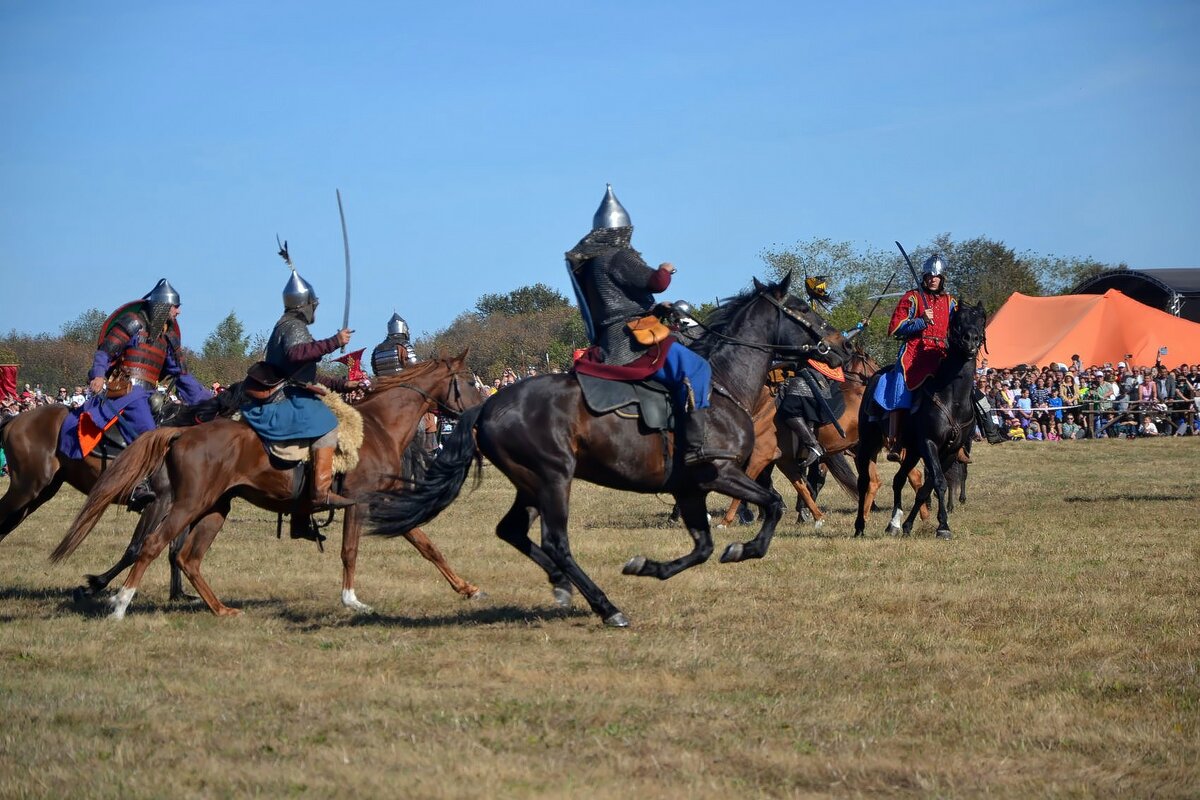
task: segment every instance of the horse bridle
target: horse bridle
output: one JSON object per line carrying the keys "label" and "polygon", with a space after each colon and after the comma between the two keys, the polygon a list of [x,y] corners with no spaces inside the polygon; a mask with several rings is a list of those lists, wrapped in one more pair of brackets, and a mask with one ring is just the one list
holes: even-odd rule
{"label": "horse bridle", "polygon": [[459,408],[454,408],[434,397],[426,391],[417,386],[407,383],[400,383],[394,384],[394,388],[404,388],[416,393],[446,415],[456,417],[461,415],[464,411],[462,394],[459,384],[460,376],[470,374],[473,378],[475,374],[465,368],[449,373],[448,377],[452,378],[451,385],[453,389],[453,400]]}
{"label": "horse bridle", "polygon": [[816,352],[820,355],[826,355],[832,351],[832,347],[825,341],[830,334],[824,334],[811,323],[798,313],[770,295],[765,289],[758,293],[758,298],[766,300],[777,308],[780,314],[777,318],[775,336],[777,340],[780,325],[784,316],[795,322],[810,333],[816,341],[816,345],[766,345],[729,336],[713,329],[704,323],[697,321],[698,325],[709,334],[729,343],[768,353],[774,353],[782,351]]}

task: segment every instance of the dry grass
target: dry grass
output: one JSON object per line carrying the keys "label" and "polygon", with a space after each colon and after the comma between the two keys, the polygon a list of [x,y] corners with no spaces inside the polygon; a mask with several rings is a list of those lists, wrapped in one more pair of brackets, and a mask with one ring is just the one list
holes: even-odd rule
{"label": "dry grass", "polygon": [[[82,499],[66,492],[0,545],[0,797],[331,797],[587,796],[593,798],[854,795],[975,796],[1196,796],[1200,782],[1200,616],[1197,601],[1200,445],[1190,440],[1009,445],[977,449],[970,504],[952,517],[957,539],[937,542],[925,526],[910,540],[880,538],[884,515],[875,516],[867,541],[851,540],[850,501],[832,488],[824,498],[833,511],[821,536],[786,522],[765,561],[728,565],[711,562],[664,583],[619,575],[630,555],[673,556],[688,546],[684,532],[662,527],[666,500],[576,486],[573,543],[581,562],[634,622],[630,631],[607,630],[587,611],[557,612],[542,573],[490,534],[512,492],[496,474],[427,529],[457,568],[491,594],[485,602],[460,600],[404,541],[368,540],[361,559],[359,595],[381,613],[357,618],[337,605],[340,561],[303,543],[275,540],[272,518],[241,504],[205,565],[218,594],[247,613],[226,621],[166,603],[166,563],[155,564],[126,621],[112,623],[72,604],[68,593],[82,572],[107,566],[123,545],[130,517],[111,511],[74,558],[61,566],[45,560]],[[748,534],[718,530],[718,547]]]}

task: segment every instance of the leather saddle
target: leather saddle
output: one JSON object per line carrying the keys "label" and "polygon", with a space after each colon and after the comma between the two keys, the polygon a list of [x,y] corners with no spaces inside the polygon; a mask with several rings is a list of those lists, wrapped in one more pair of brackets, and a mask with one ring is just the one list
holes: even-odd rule
{"label": "leather saddle", "polygon": [[585,403],[590,411],[595,414],[615,413],[622,418],[639,419],[646,428],[653,431],[665,431],[674,430],[676,421],[670,391],[665,385],[656,381],[627,382],[611,380],[575,373],[583,394]]}

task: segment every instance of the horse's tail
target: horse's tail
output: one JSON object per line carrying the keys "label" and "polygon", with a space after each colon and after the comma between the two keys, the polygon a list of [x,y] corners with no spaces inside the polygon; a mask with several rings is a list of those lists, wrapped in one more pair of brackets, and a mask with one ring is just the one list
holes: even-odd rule
{"label": "horse's tail", "polygon": [[858,494],[857,485],[857,477],[851,469],[846,453],[842,451],[831,455],[825,462],[830,473],[851,498],[857,498]]}
{"label": "horse's tail", "polygon": [[484,406],[480,405],[472,408],[462,414],[454,430],[428,468],[424,479],[411,489],[398,492],[381,492],[370,494],[368,532],[373,535],[393,537],[401,535],[431,520],[452,503],[459,494],[474,461],[477,466],[477,482],[480,477],[481,457],[474,438],[474,430]]}
{"label": "horse's tail", "polygon": [[55,563],[69,557],[92,530],[109,505],[119,499],[127,499],[135,487],[160,467],[173,442],[181,434],[178,429],[160,428],[141,435],[102,473],[68,532],[50,556]]}

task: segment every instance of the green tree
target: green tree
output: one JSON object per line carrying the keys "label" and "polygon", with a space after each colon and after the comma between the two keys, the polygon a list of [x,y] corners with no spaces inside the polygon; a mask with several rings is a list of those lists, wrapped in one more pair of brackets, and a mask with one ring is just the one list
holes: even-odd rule
{"label": "green tree", "polygon": [[202,357],[206,359],[246,359],[250,349],[250,337],[246,334],[243,324],[232,310],[214,329],[205,340],[201,353]]}
{"label": "green tree", "polygon": [[92,308],[83,312],[75,318],[61,325],[61,335],[64,340],[77,343],[93,345],[97,342],[102,325],[107,319],[109,315],[97,308]]}
{"label": "green tree", "polygon": [[483,294],[476,303],[476,311],[480,316],[485,317],[495,314],[501,314],[509,316],[536,313],[552,309],[560,309],[571,305],[569,299],[556,290],[542,283],[538,283],[531,286],[524,286],[505,294]]}

